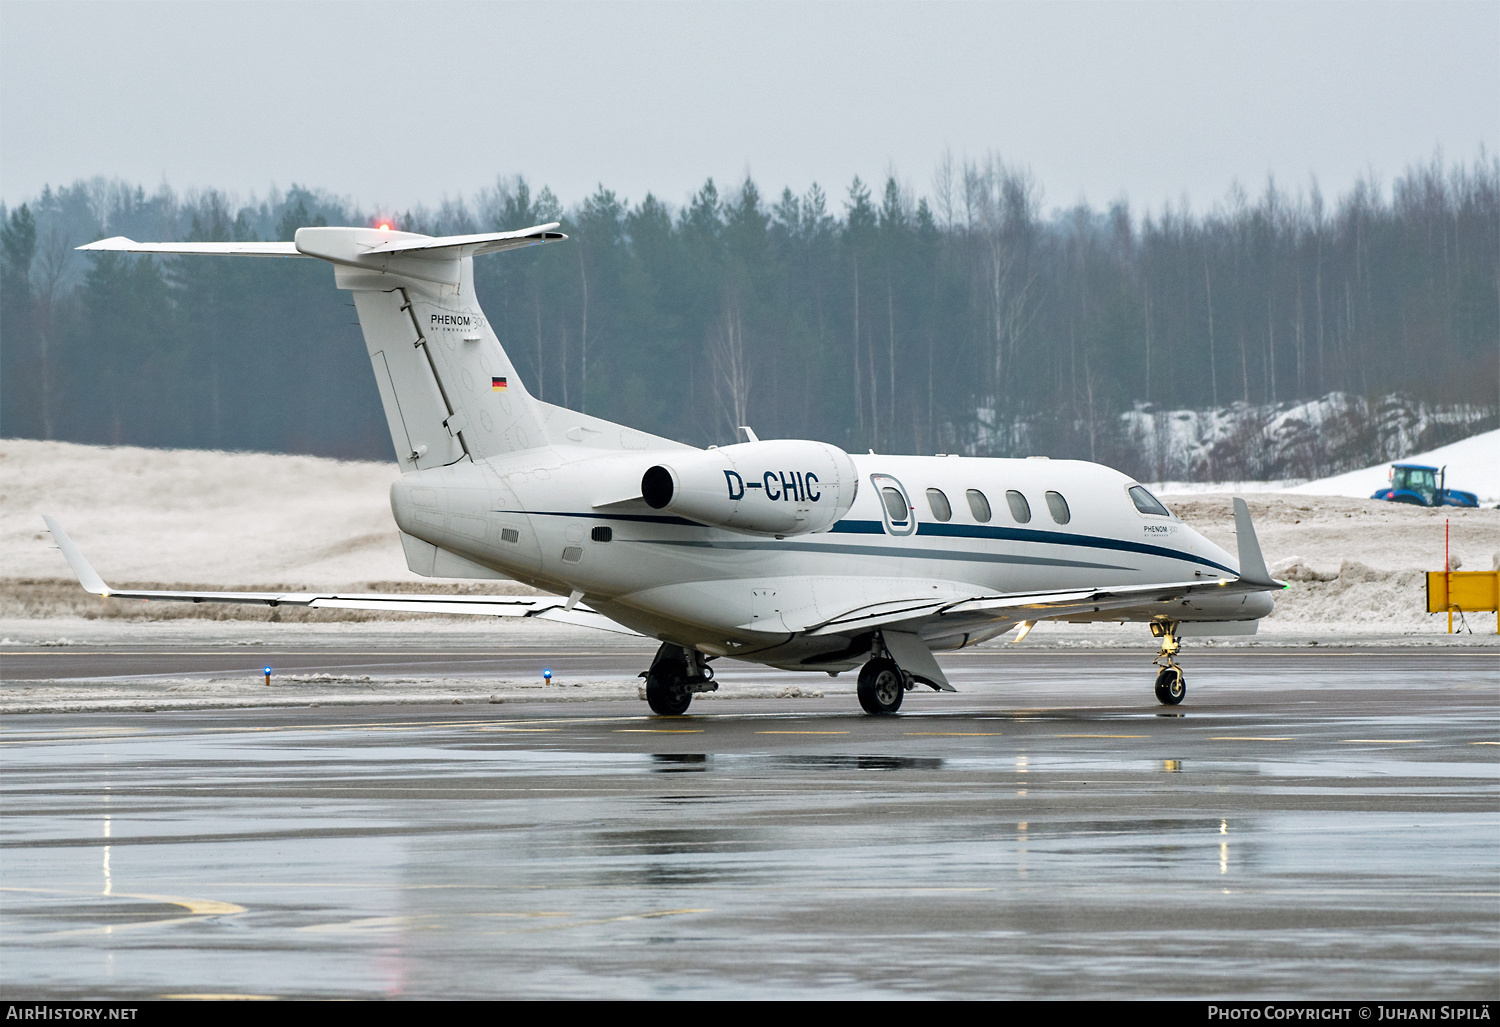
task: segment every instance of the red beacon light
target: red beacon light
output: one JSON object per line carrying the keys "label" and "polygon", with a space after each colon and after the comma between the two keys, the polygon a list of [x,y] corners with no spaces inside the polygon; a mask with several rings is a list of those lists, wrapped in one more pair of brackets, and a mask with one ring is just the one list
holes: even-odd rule
{"label": "red beacon light", "polygon": [[390,231],[392,227],[389,222],[382,222],[377,225],[379,230],[384,231]]}

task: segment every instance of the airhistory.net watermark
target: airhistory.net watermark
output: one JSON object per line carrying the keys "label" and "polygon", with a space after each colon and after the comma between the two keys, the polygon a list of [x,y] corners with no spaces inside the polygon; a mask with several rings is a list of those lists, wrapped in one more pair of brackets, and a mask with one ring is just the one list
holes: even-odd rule
{"label": "airhistory.net watermark", "polygon": [[85,1006],[70,1004],[39,1003],[7,1004],[5,1020],[83,1020],[135,1020],[138,1007],[103,1006]]}

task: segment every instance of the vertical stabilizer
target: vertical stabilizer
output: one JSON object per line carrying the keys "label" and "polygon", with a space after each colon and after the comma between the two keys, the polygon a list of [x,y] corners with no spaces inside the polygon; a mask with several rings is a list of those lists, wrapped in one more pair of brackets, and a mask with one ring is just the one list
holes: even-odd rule
{"label": "vertical stabilizer", "polygon": [[519,379],[474,296],[472,257],[458,256],[449,261],[423,257],[414,270],[423,276],[335,264],[337,286],[352,292],[398,458],[404,472],[447,465],[466,459],[480,460],[542,445],[545,441],[538,407]]}

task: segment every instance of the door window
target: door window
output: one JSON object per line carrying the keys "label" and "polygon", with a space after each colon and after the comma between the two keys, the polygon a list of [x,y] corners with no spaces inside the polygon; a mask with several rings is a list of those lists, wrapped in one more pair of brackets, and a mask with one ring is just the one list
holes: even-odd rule
{"label": "door window", "polygon": [[909,535],[915,531],[916,521],[913,508],[903,486],[892,476],[876,474],[870,477],[881,499],[882,513],[887,532],[893,535]]}

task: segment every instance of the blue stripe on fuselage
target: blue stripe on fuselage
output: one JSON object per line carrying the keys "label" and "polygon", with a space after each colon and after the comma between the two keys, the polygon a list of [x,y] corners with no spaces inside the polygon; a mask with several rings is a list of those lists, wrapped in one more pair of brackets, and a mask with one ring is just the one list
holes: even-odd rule
{"label": "blue stripe on fuselage", "polygon": [[[1200,564],[1235,575],[1236,571],[1203,557],[1169,548],[1111,538],[1041,530],[990,526],[924,522],[918,525],[917,535],[934,537],[969,538],[1096,548],[1183,560]],[[834,525],[831,532],[861,534],[879,534],[884,531],[880,521],[846,521]]]}
{"label": "blue stripe on fuselage", "polygon": [[[1164,547],[1104,537],[1039,530],[990,526],[924,522],[919,524],[916,535],[943,538],[970,538],[1110,550],[1191,562],[1237,576],[1234,570],[1200,556]],[[861,555],[954,560],[970,559],[980,562],[1030,563],[1128,570],[1132,568],[1037,558],[1011,557],[928,549],[914,550],[905,545],[849,547],[814,543],[796,543],[768,539],[757,542],[731,543],[701,542],[669,542],[665,540],[640,540],[709,548],[756,548],[855,553]],[[677,516],[535,511],[495,511],[502,512],[528,513],[533,516],[584,517],[602,520],[657,523],[696,527],[705,526]],[[842,520],[833,525],[827,534],[885,535],[882,521]]]}

